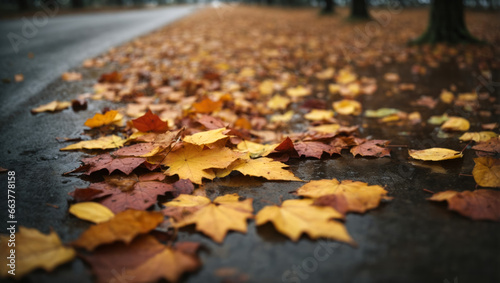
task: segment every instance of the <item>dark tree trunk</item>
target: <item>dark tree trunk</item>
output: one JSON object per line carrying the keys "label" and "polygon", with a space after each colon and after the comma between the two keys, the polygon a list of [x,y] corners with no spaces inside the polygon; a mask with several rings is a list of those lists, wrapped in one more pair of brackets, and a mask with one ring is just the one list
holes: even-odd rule
{"label": "dark tree trunk", "polygon": [[333,14],[334,12],[334,7],[335,5],[334,0],[323,0],[325,1],[325,5],[322,10],[321,13],[324,14]]}
{"label": "dark tree trunk", "polygon": [[350,18],[355,19],[369,19],[370,17],[367,9],[367,5],[365,0],[352,0],[352,2],[351,13]]}
{"label": "dark tree trunk", "polygon": [[481,43],[481,41],[473,37],[469,32],[465,24],[464,15],[464,7],[463,0],[455,0],[451,1],[447,0],[433,0],[430,9],[430,16],[428,28],[424,34],[410,43],[417,44],[433,43],[443,42],[452,44],[465,43]]}

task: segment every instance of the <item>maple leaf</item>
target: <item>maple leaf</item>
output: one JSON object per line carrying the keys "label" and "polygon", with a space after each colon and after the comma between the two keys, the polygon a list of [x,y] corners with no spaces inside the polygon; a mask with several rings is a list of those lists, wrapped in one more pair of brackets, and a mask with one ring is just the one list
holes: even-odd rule
{"label": "maple leaf", "polygon": [[219,110],[222,108],[223,102],[219,100],[220,101],[214,101],[209,98],[206,98],[200,102],[196,103],[193,103],[193,107],[196,113],[211,113]]}
{"label": "maple leaf", "polygon": [[230,194],[218,197],[212,202],[208,198],[201,196],[184,195],[184,194],[171,201],[163,204],[168,207],[162,211],[165,215],[174,217],[174,225],[178,227],[182,227],[193,224],[196,224],[196,230],[202,232],[217,242],[221,243],[224,239],[228,231],[232,230],[244,233],[247,233],[247,220],[253,217],[252,199],[248,199],[240,201],[238,194]]}
{"label": "maple leaf", "polygon": [[220,140],[230,137],[222,133],[226,131],[226,128],[219,128],[221,129],[216,129],[197,133],[189,136],[185,136],[182,141],[192,144],[200,146],[205,145],[209,145],[214,143]]}
{"label": "maple leaf", "polygon": [[369,185],[366,183],[357,181],[345,180],[340,182],[336,179],[329,180],[325,179],[326,180],[319,180],[311,181],[298,189],[296,192],[298,195],[313,198],[318,198],[330,195],[342,195],[347,203],[347,211],[362,213],[366,212],[368,210],[378,207],[382,199],[391,199],[386,196],[388,192],[382,187],[378,185]]}
{"label": "maple leaf", "polygon": [[427,161],[439,161],[459,158],[463,157],[463,153],[458,151],[450,150],[452,149],[440,148],[428,148],[430,149],[418,150],[411,150],[411,149],[408,151],[410,156],[415,159]]}
{"label": "maple leaf", "polygon": [[151,110],[148,110],[144,115],[136,119],[132,120],[133,126],[137,129],[142,132],[150,132],[163,133],[167,131],[169,126],[167,122],[163,121],[156,115],[151,112]]}
{"label": "maple leaf", "polygon": [[330,156],[334,151],[333,149],[332,151],[332,146],[321,142],[317,142],[311,141],[313,142],[299,142],[294,144],[295,149],[299,155],[299,156],[312,157],[319,159],[321,159],[321,157],[324,153],[328,153]]}
{"label": "maple leaf", "polygon": [[89,251],[93,250],[98,246],[119,241],[129,244],[137,235],[146,233],[156,228],[164,219],[163,213],[155,212],[150,212],[134,210],[127,210],[117,214],[113,218],[106,222],[100,223],[91,227],[80,235],[78,239],[71,244],[74,246],[84,248]]}
{"label": "maple leaf", "polygon": [[146,209],[155,203],[158,195],[163,195],[167,192],[177,191],[171,184],[169,184],[153,180],[141,180],[135,176],[133,176],[126,178],[116,177],[106,178],[105,182],[95,183],[91,184],[89,188],[102,191],[104,193],[93,198],[102,197],[106,192],[111,194],[99,202],[110,209],[115,213],[121,212],[127,209],[145,210]]}
{"label": "maple leaf", "polygon": [[161,279],[166,279],[172,282],[177,282],[183,273],[197,270],[201,264],[198,258],[192,255],[184,253],[176,249],[168,247],[165,247],[162,251],[156,254],[134,269],[132,270],[127,270],[126,275],[135,278],[134,282],[156,282]]}
{"label": "maple leaf", "polygon": [[146,161],[146,158],[130,157],[114,158],[108,153],[104,153],[106,154],[101,154],[94,157],[86,158],[81,160],[84,165],[76,169],[72,172],[77,172],[84,171],[84,174],[90,175],[94,172],[104,169],[108,170],[108,174],[110,174],[116,170],[120,171],[127,175],[129,175],[135,169]]}
{"label": "maple leaf", "polygon": [[113,282],[118,283],[135,282],[136,277],[127,276],[127,271],[134,269],[156,254],[164,250],[165,246],[159,242],[156,238],[150,235],[143,235],[134,239],[130,244],[126,244],[119,242],[102,246],[97,248],[91,253],[80,254],[79,256],[83,258],[90,265],[98,283],[109,283]]}
{"label": "maple leaf", "polygon": [[84,124],[86,126],[91,128],[95,128],[103,126],[112,124],[120,126],[121,125],[121,121],[123,117],[118,111],[114,110],[110,110],[103,114],[99,113],[97,113],[91,118],[87,120]]}
{"label": "maple leaf", "polygon": [[113,193],[111,191],[107,192],[102,191],[104,190],[89,188],[84,188],[78,189],[78,188],[71,192],[67,194],[71,196],[72,196],[76,202],[82,202],[91,201],[91,200],[110,195]]}
{"label": "maple leaf", "polygon": [[312,200],[306,199],[301,200],[286,200],[280,206],[274,205],[265,207],[256,214],[256,225],[260,226],[268,222],[272,222],[277,230],[288,237],[293,241],[297,241],[303,233],[307,233],[311,238],[315,239],[323,237],[341,241],[354,245],[356,245],[348,233],[344,225],[340,222],[331,220],[335,218],[343,218],[343,215],[331,207],[314,206]]}
{"label": "maple leaf", "polygon": [[71,106],[71,102],[65,101],[57,101],[57,100],[51,102],[32,109],[31,111],[32,113],[51,112],[60,111],[65,109]]}
{"label": "maple leaf", "polygon": [[64,72],[61,77],[63,81],[75,81],[82,80],[82,74],[77,72]]}
{"label": "maple leaf", "polygon": [[298,178],[291,172],[283,169],[284,167],[288,167],[288,165],[274,160],[270,158],[263,157],[255,159],[253,159],[247,156],[248,157],[241,158],[233,162],[228,168],[221,170],[217,170],[217,177],[224,177],[228,175],[233,171],[237,171],[247,176],[262,177],[268,180],[298,181],[302,181]]}
{"label": "maple leaf", "polygon": [[337,133],[340,127],[340,125],[338,124],[325,124],[323,125],[317,126],[309,128],[310,131],[322,133],[333,133],[331,134]]}
{"label": "maple leaf", "polygon": [[161,164],[171,167],[165,171],[165,175],[178,175],[180,179],[188,179],[197,184],[202,184],[202,178],[213,179],[215,175],[211,168],[225,168],[241,156],[240,154],[233,151],[228,148],[222,147],[224,148],[203,149],[202,147],[188,143],[184,143],[181,147],[175,151],[169,153]]}
{"label": "maple leaf", "polygon": [[203,115],[196,121],[199,123],[209,130],[213,130],[227,127],[227,123],[226,123],[222,120],[219,118],[207,115]]}
{"label": "maple leaf", "polygon": [[433,201],[448,201],[448,209],[455,211],[462,215],[475,220],[485,220],[500,221],[500,191],[489,190],[485,189],[480,189],[473,191],[465,191],[461,192],[453,191],[446,191],[437,193],[427,199]]}
{"label": "maple leaf", "polygon": [[70,206],[69,212],[80,219],[86,220],[95,223],[99,223],[108,221],[114,217],[114,213],[105,206],[95,202],[82,202]]}
{"label": "maple leaf", "polygon": [[390,158],[390,149],[388,148],[382,147],[379,145],[386,145],[390,142],[389,141],[383,140],[368,140],[361,144],[353,147],[351,148],[350,152],[355,156],[359,155],[363,156],[380,157],[384,157],[389,156]]}
{"label": "maple leaf", "polygon": [[443,125],[441,125],[441,129],[443,130],[456,131],[465,131],[469,130],[470,126],[470,125],[469,121],[463,118],[459,117],[449,117]]}
{"label": "maple leaf", "polygon": [[72,150],[87,149],[101,149],[103,150],[108,149],[112,149],[122,147],[126,141],[118,136],[114,135],[106,136],[99,138],[95,140],[83,141],[76,143],[60,149],[62,151]]}
{"label": "maple leaf", "polygon": [[474,179],[479,186],[486,187],[500,187],[500,159],[497,159],[489,157],[480,157],[474,159],[475,165],[472,172]]}
{"label": "maple leaf", "polygon": [[127,157],[150,157],[155,155],[162,151],[162,150],[166,148],[159,146],[154,143],[139,143],[133,145],[121,148],[114,152],[113,153],[114,156]]}
{"label": "maple leaf", "polygon": [[472,140],[476,142],[481,142],[490,140],[490,139],[498,137],[498,134],[494,133],[496,132],[488,131],[483,131],[481,132],[469,132],[465,133],[461,136],[458,138],[462,141],[468,141]]}
{"label": "maple leaf", "polygon": [[[18,231],[15,235],[15,257],[16,255],[15,275],[20,278],[32,271],[38,268],[42,268],[48,271],[52,271],[58,266],[71,260],[75,257],[76,253],[72,248],[63,246],[62,242],[56,233],[52,231],[47,235],[42,233],[35,229],[20,226]],[[0,251],[3,256],[0,262],[0,276],[9,276],[8,270],[9,260],[7,256],[12,248],[7,245],[10,236],[0,235]]]}

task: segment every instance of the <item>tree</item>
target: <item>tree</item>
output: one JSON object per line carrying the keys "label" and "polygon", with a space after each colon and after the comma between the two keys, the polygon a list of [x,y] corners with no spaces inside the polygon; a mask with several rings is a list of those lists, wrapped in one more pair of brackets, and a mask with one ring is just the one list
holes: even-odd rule
{"label": "tree", "polygon": [[365,0],[352,0],[351,12],[350,17],[352,19],[370,19],[370,16],[367,9],[367,4]]}
{"label": "tree", "polygon": [[333,14],[335,9],[334,10],[335,5],[334,0],[323,0],[325,1],[325,5],[321,11],[322,14]]}
{"label": "tree", "polygon": [[410,43],[417,44],[445,42],[450,44],[467,43],[480,43],[483,42],[473,37],[469,32],[465,24],[464,15],[464,5],[463,0],[455,0],[451,1],[447,0],[433,0],[431,4],[429,22],[428,27],[425,33]]}

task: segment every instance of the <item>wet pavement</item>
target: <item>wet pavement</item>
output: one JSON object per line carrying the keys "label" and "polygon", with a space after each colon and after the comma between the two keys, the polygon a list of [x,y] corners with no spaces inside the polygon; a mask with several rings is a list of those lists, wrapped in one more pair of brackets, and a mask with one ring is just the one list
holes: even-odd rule
{"label": "wet pavement", "polygon": [[[393,148],[390,158],[355,158],[349,153],[323,160],[303,159],[290,161],[290,168],[296,176],[306,181],[331,178],[356,180],[385,186],[393,200],[365,214],[349,214],[346,219],[347,230],[358,244],[357,248],[327,240],[315,241],[303,236],[296,244],[279,234],[269,225],[256,228],[254,222],[250,221],[247,234],[229,233],[223,244],[217,244],[201,234],[188,229],[179,233],[179,240],[200,241],[204,247],[200,254],[203,265],[199,271],[184,277],[186,282],[326,282],[500,282],[500,225],[487,221],[473,221],[447,210],[445,203],[435,203],[425,200],[431,195],[422,189],[435,191],[454,190],[474,190],[475,184],[473,177],[458,175],[471,173],[474,163],[475,152],[467,148],[464,158],[434,163],[409,163],[407,149],[437,146],[460,150],[466,145],[459,142],[456,135],[450,138],[439,138],[434,126],[388,126],[366,118],[357,117],[351,123],[367,124],[361,130],[361,136],[392,140],[392,144],[409,146]],[[14,119],[2,119],[0,126],[2,137],[0,144],[0,166],[16,171],[17,183],[17,219],[19,225],[36,228],[46,233],[53,229],[66,243],[75,239],[90,225],[70,215],[67,211],[71,198],[66,194],[76,188],[86,187],[89,183],[75,176],[63,177],[62,173],[78,167],[82,152],[59,152],[66,144],[58,142],[54,137],[78,137],[83,130],[83,122],[105,106],[113,105],[107,101],[91,102],[87,110],[78,113],[68,109],[56,114],[30,114],[30,108],[55,99],[61,100],[74,98],[75,94],[90,92],[99,75],[108,71],[75,68],[85,76],[83,81],[67,83],[57,79],[31,99],[10,106],[2,101],[2,108],[12,108],[9,116]],[[406,94],[393,99],[382,95],[367,97],[362,103],[373,109],[381,107],[394,107],[404,111],[419,110],[424,119],[431,113],[424,107],[410,107],[407,102],[418,98],[421,94],[437,96],[442,88],[455,82],[459,90],[470,90],[477,83],[471,74],[457,69],[451,64],[443,64],[440,69],[432,70],[423,83],[410,75],[408,66],[400,65],[386,66],[383,72],[370,70],[356,70],[361,74],[365,72],[382,77],[385,72],[391,71],[399,73],[405,82],[421,83],[426,86],[413,96]],[[210,196],[237,192],[241,196],[254,198],[254,209],[258,212],[264,205],[295,197],[289,193],[303,184],[292,182],[268,182],[242,183],[236,178],[213,181],[206,186]],[[92,275],[82,260],[78,259],[60,267],[53,273],[35,271],[19,282],[92,282]],[[470,113],[459,113],[471,120],[474,130],[482,121]],[[0,219],[6,219],[6,204],[1,202]],[[499,121],[498,115],[493,115],[488,121]],[[500,75],[497,71],[492,77],[499,82]],[[117,278],[117,282],[128,282],[126,278]],[[6,192],[2,190],[1,199],[6,200]],[[1,231],[5,231],[5,224],[2,220]],[[500,96],[497,89],[492,95]],[[229,268],[223,273],[220,268]]]}

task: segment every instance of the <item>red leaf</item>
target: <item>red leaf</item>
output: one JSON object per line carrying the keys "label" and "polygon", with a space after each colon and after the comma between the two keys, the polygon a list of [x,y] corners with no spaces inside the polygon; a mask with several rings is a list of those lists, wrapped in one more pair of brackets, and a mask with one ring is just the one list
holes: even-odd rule
{"label": "red leaf", "polygon": [[85,165],[77,169],[73,172],[84,171],[85,174],[89,175],[94,172],[104,169],[108,170],[109,174],[116,170],[118,170],[128,175],[136,168],[145,162],[146,158],[131,157],[119,158],[113,158],[109,153],[105,153],[94,157],[81,159]]}
{"label": "red leaf", "polygon": [[160,133],[166,132],[168,129],[168,123],[161,120],[158,116],[154,114],[149,110],[148,111],[148,112],[142,116],[136,119],[132,120],[133,124],[135,128],[142,132],[146,132],[150,131]]}

